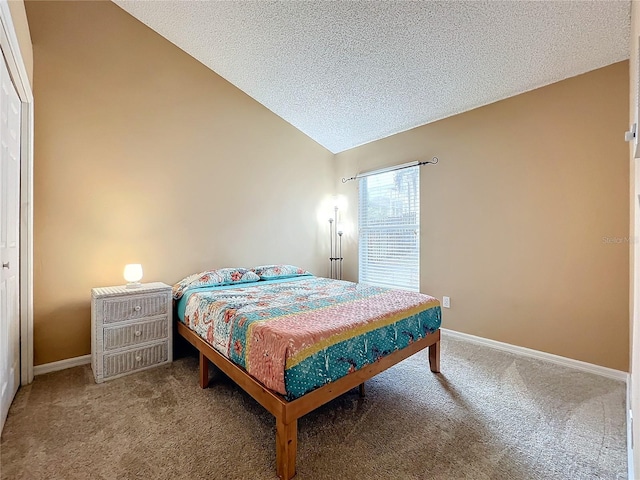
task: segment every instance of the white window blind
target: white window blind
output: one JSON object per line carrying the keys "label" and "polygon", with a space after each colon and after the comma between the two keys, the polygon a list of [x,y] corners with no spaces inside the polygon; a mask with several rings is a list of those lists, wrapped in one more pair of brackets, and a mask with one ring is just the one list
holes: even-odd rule
{"label": "white window blind", "polygon": [[401,288],[415,291],[419,291],[419,250],[420,246],[419,235],[419,166],[379,173],[360,178],[359,183],[359,282],[380,286]]}

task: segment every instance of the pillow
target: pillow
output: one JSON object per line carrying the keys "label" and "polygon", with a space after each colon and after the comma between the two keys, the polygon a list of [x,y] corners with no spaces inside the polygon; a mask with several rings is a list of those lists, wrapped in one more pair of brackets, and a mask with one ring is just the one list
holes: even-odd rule
{"label": "pillow", "polygon": [[255,282],[260,280],[260,277],[252,271],[244,268],[224,268],[221,269],[206,271],[188,276],[173,286],[173,298],[177,300],[182,297],[185,292],[189,289],[210,286],[218,286],[243,283]]}
{"label": "pillow", "polygon": [[253,268],[252,271],[256,273],[261,280],[266,280],[282,278],[287,278],[301,276],[312,275],[311,273],[301,268],[291,265],[266,265]]}

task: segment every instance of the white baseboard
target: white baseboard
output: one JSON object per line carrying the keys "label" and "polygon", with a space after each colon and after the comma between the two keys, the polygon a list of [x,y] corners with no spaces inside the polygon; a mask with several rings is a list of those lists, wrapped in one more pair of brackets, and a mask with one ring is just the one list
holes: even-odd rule
{"label": "white baseboard", "polygon": [[[540,351],[501,342],[443,328],[440,329],[445,337],[458,338],[473,343],[508,352],[517,355],[543,360],[575,369],[622,381],[628,384],[629,373],[589,363]],[[91,363],[91,354],[85,355],[40,365],[34,366],[34,375],[38,375],[61,370]]]}
{"label": "white baseboard", "polygon": [[634,461],[633,452],[634,448],[633,441],[633,417],[631,405],[631,383],[632,381],[630,373],[627,378],[626,412],[627,412],[626,420],[627,432],[627,450],[628,456],[627,460],[628,470],[628,480],[635,480],[634,471]]}
{"label": "white baseboard", "polygon": [[544,352],[501,342],[451,330],[440,328],[445,337],[458,338],[473,343],[504,351],[514,354],[546,361],[567,367],[613,379],[622,381],[626,383],[628,378],[628,373],[626,372],[613,369],[585,362]]}
{"label": "white baseboard", "polygon": [[88,355],[80,356],[49,363],[40,365],[34,366],[34,375],[39,375],[69,368],[82,365],[91,364],[91,356],[89,353]]}

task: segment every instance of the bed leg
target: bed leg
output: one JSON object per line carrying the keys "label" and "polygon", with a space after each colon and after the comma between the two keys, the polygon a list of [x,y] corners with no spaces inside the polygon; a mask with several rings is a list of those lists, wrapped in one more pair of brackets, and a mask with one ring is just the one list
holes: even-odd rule
{"label": "bed leg", "polygon": [[365,384],[364,382],[359,385],[359,396],[361,397],[365,397]]}
{"label": "bed leg", "polygon": [[277,474],[280,479],[285,480],[291,479],[295,474],[297,446],[297,420],[293,420],[290,424],[285,424],[280,418],[276,417],[276,454]]}
{"label": "bed leg", "polygon": [[440,373],[440,341],[438,341],[432,345],[428,347],[429,349],[429,362],[431,371],[435,373]]}
{"label": "bed leg", "polygon": [[209,362],[208,358],[204,356],[204,355],[201,351],[199,355],[200,361],[200,387],[203,389],[207,388],[209,381]]}

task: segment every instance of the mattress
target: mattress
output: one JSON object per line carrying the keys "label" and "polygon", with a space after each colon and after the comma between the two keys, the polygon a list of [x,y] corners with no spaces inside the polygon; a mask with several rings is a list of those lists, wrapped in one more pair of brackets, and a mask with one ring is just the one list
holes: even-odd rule
{"label": "mattress", "polygon": [[441,308],[437,299],[421,293],[377,287],[318,277],[303,276],[292,278],[187,290],[177,304],[178,319],[223,355],[244,369],[268,388],[283,395],[290,400],[349,374],[390,354],[437,330],[441,323]]}

